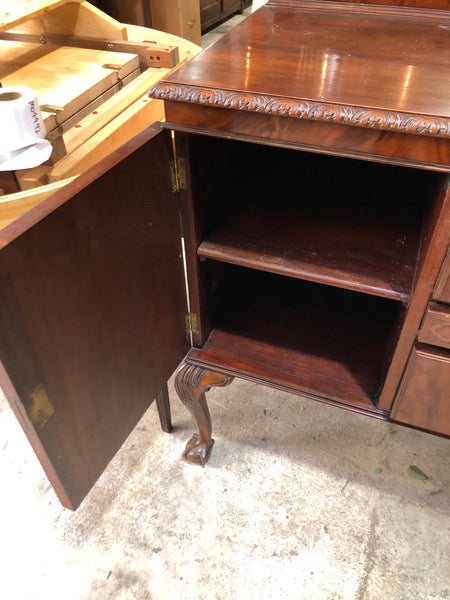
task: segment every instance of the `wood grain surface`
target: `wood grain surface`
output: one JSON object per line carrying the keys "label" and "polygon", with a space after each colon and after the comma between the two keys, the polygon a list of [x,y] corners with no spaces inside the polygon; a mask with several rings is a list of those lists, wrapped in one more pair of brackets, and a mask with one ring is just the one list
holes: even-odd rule
{"label": "wood grain surface", "polygon": [[450,248],[449,248],[443,263],[433,294],[433,298],[439,301],[444,302],[450,304]]}
{"label": "wood grain surface", "polygon": [[221,273],[220,309],[215,308],[216,325],[203,348],[190,350],[188,360],[263,383],[338,402],[376,412],[374,404],[382,379],[386,350],[400,306],[395,302],[283,277],[235,267],[229,267]]}
{"label": "wood grain surface", "polygon": [[450,352],[443,350],[438,350],[425,346],[419,346],[413,349],[404,378],[402,382],[392,414],[393,419],[404,423],[450,436]]}
{"label": "wood grain surface", "polygon": [[[170,138],[157,135],[159,128],[150,129],[33,209],[10,226],[13,239],[0,252],[0,359],[6,372],[1,383],[31,442],[40,456],[43,466],[65,505],[74,508],[79,504],[154,398],[159,393],[187,350],[185,331],[186,304],[177,207],[172,198],[169,166]],[[25,221],[20,237],[13,235],[21,220]],[[159,174],[153,178],[148,169],[150,164]],[[40,405],[45,419],[38,418]],[[34,211],[35,222],[28,221]]]}
{"label": "wood grain surface", "polygon": [[[14,27],[33,17],[37,17],[51,10],[68,3],[68,0],[20,0],[20,3],[16,0],[2,0],[0,8],[0,31]],[[71,2],[79,3],[84,0],[71,0]]]}
{"label": "wood grain surface", "polygon": [[196,104],[303,119],[308,119],[426,135],[450,136],[449,64],[450,60],[449,35],[450,18],[443,11],[440,16],[416,18],[405,10],[387,14],[340,11],[338,2],[333,10],[299,7],[294,2],[288,7],[268,5],[259,10],[164,82],[157,85],[152,93],[156,97]]}

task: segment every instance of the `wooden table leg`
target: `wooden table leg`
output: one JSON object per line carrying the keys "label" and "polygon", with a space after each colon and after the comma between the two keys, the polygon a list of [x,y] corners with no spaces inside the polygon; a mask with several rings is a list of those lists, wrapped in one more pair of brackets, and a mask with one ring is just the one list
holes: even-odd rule
{"label": "wooden table leg", "polygon": [[178,369],[175,380],[175,388],[181,400],[189,411],[198,429],[198,433],[194,434],[187,443],[182,457],[192,463],[204,466],[209,458],[213,443],[211,418],[206,399],[205,393],[213,386],[226,386],[232,382],[233,377],[229,376],[184,363]]}
{"label": "wooden table leg", "polygon": [[162,430],[165,432],[170,433],[172,432],[172,428],[171,415],[170,409],[169,396],[167,384],[166,383],[162,389],[156,397],[157,408]]}

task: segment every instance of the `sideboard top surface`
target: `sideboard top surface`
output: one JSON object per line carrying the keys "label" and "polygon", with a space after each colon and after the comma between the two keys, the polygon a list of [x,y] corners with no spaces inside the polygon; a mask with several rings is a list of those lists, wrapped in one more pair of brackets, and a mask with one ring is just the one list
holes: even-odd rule
{"label": "sideboard top surface", "polygon": [[[388,124],[382,128],[450,138],[450,15],[442,11],[411,10],[392,7],[367,7],[338,3],[292,3],[270,3],[255,13],[156,87],[155,97],[220,107],[267,112],[314,119],[333,120],[354,125],[377,126],[377,118]],[[331,107],[332,114],[327,114],[327,107]]]}

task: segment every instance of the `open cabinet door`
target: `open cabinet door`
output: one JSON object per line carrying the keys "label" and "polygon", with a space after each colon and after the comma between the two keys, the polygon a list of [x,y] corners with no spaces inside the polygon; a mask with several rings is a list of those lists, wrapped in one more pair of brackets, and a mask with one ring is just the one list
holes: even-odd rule
{"label": "open cabinet door", "polygon": [[0,385],[4,390],[63,505],[73,509],[78,506],[186,353],[188,345],[185,330],[186,300],[182,258],[178,206],[173,196],[170,174],[171,145],[170,134],[154,125],[42,203],[1,234],[0,261]]}

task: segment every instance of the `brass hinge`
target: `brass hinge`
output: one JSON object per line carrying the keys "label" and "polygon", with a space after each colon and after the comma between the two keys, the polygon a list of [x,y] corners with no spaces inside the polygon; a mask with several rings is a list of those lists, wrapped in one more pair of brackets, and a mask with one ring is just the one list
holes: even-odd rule
{"label": "brass hinge", "polygon": [[197,314],[195,313],[188,313],[186,316],[186,330],[188,333],[191,332],[196,332],[199,330],[197,329],[198,325]]}
{"label": "brass hinge", "polygon": [[26,406],[26,411],[31,422],[36,429],[42,428],[50,419],[54,415],[55,411],[49,399],[46,391],[43,385],[39,384],[29,396],[27,405]]}
{"label": "brass hinge", "polygon": [[186,174],[185,163],[184,159],[179,158],[175,157],[170,164],[171,171],[172,189],[173,192],[178,192],[182,190],[186,189]]}

